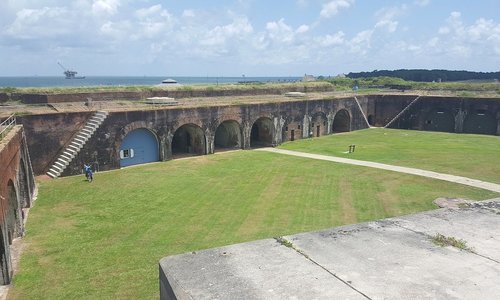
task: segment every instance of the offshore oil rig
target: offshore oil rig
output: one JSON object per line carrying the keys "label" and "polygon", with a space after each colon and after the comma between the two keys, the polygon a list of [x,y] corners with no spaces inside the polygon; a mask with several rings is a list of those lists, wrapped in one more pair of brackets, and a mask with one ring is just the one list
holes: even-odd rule
{"label": "offshore oil rig", "polygon": [[64,73],[66,79],[83,79],[86,77],[84,76],[76,76],[78,72],[76,71],[70,70],[66,68],[59,62],[56,63],[64,70],[63,74]]}

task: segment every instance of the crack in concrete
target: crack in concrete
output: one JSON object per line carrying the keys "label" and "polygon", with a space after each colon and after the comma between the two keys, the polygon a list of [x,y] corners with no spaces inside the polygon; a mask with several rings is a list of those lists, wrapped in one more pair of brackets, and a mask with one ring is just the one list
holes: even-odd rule
{"label": "crack in concrete", "polygon": [[[399,224],[396,222],[393,223],[393,224],[398,227],[402,229],[407,230],[412,232],[423,236],[429,239],[430,241],[434,237],[424,232],[419,231],[409,228],[402,226],[404,225]],[[482,254],[478,253],[473,250],[473,248],[462,249],[458,248],[461,250],[486,259],[494,262],[500,264],[500,261]]]}
{"label": "crack in concrete", "polygon": [[319,263],[314,260],[303,251],[302,250],[295,247],[292,242],[288,240],[283,237],[276,237],[278,238],[274,238],[278,243],[297,252],[308,260],[322,269],[347,286],[367,299],[373,300],[370,297],[358,289],[356,288],[348,282],[344,280],[337,275],[326,268]]}

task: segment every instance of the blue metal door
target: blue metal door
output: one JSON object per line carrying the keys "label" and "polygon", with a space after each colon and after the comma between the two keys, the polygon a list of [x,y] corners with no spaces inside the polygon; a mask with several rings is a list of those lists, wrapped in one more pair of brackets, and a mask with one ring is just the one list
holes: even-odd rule
{"label": "blue metal door", "polygon": [[121,167],[152,162],[159,161],[159,148],[156,136],[151,131],[141,128],[129,132],[125,137],[120,148],[120,165]]}

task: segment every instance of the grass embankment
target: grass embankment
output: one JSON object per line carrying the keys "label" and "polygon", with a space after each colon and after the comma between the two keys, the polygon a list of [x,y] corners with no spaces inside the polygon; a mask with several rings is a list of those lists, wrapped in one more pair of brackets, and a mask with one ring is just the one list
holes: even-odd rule
{"label": "grass embankment", "polygon": [[379,76],[381,77],[357,78],[339,77],[327,79],[324,80],[335,85],[336,90],[350,91],[355,84],[359,88],[358,92],[364,93],[376,90],[381,90],[380,87],[388,87],[390,86],[404,88],[406,90],[431,91],[447,91],[456,92],[458,96],[467,97],[475,97],[480,96],[485,92],[491,92],[497,95],[500,95],[500,83],[492,81],[466,81],[444,82],[423,82],[409,81],[394,77]]}
{"label": "grass embankment", "polygon": [[396,173],[262,152],[240,151],[153,164],[97,174],[93,183],[86,183],[83,176],[41,182],[39,198],[31,212],[24,241],[26,248],[21,260],[20,272],[16,275],[10,297],[16,299],[158,299],[158,260],[164,256],[235,243],[313,230],[432,209],[432,200],[443,196],[485,199],[498,196],[490,192],[459,185]]}
{"label": "grass embankment", "polygon": [[198,84],[174,86],[167,86],[153,85],[143,86],[139,85],[127,86],[95,86],[73,87],[46,87],[14,88],[12,87],[0,88],[0,92],[9,93],[24,93],[47,94],[85,93],[108,92],[142,92],[167,90],[193,91],[204,90],[215,91],[238,90],[251,90],[274,89],[286,89],[292,87],[298,88],[331,87],[333,84],[323,81],[318,81],[316,82],[288,82],[244,83],[240,84],[236,83],[212,84]]}
{"label": "grass embankment", "polygon": [[[500,137],[484,135],[460,134],[375,128],[363,130],[286,143],[279,147],[286,149],[321,154],[364,160],[417,168],[478,179],[496,183],[500,183]],[[356,144],[355,152],[350,154],[346,152],[351,144]]]}

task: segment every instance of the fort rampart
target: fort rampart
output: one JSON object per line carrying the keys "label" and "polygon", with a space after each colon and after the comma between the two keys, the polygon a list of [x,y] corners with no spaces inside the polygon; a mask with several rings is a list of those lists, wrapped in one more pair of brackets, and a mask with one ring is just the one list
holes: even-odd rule
{"label": "fort rampart", "polygon": [[[262,146],[275,146],[287,141],[367,128],[369,124],[373,126],[384,126],[402,111],[404,112],[392,123],[391,128],[500,135],[500,99],[481,99],[446,97],[421,97],[414,101],[419,95],[368,95],[355,97],[314,99],[267,103],[227,105],[209,105],[198,107],[173,106],[123,111],[110,111],[107,118],[87,142],[65,170],[63,175],[80,174],[83,162],[92,163],[96,169],[103,170],[115,169],[124,166],[124,156],[129,155],[128,150],[140,150],[138,146],[123,148],[124,141],[131,132],[138,133],[139,128],[144,130],[143,134],[151,136],[153,147],[158,149],[152,155],[155,161],[167,160],[184,155],[201,155],[213,153],[223,149],[246,149]],[[17,118],[25,127],[31,152],[33,157],[33,167],[36,174],[45,173],[57,157],[84,125],[92,113],[88,112],[60,113],[37,115],[28,115]],[[136,154],[137,164],[141,162]]]}
{"label": "fort rampart", "polygon": [[35,191],[35,182],[30,160],[25,134],[22,126],[18,125],[12,128],[0,141],[0,284],[9,284],[13,273],[10,253],[10,249],[13,239],[23,236],[24,230],[24,226],[23,222],[25,217],[23,209],[31,206]]}

